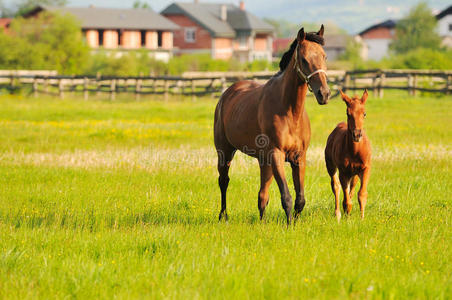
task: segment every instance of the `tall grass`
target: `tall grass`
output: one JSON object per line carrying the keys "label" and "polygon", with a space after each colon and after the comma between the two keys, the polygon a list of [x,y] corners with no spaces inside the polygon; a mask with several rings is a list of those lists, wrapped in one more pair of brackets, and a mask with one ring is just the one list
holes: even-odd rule
{"label": "tall grass", "polygon": [[[259,173],[256,161],[241,154],[237,155],[231,169],[228,199],[229,223],[218,223],[219,193],[212,136],[213,99],[201,99],[197,101],[143,102],[120,101],[116,102],[1,97],[0,102],[0,276],[0,298],[9,298],[360,298],[432,298],[447,299],[452,296],[451,183],[452,133],[450,125],[451,97],[411,99],[394,93],[383,99],[372,98],[368,101],[365,127],[372,143],[374,157],[366,219],[360,220],[355,198],[352,215],[337,223],[333,213],[333,199],[322,155],[327,136],[337,123],[345,119],[345,106],[338,99],[325,106],[318,106],[312,98],[307,103],[312,129],[312,141],[309,149],[306,184],[307,204],[300,221],[287,229],[276,185],[272,185],[266,219],[262,224],[258,219],[257,200]],[[288,167],[286,173],[292,186]]]}

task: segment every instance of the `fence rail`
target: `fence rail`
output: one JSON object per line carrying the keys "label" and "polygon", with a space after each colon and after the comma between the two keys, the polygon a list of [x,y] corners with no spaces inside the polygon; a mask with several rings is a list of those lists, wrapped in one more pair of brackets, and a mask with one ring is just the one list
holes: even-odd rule
{"label": "fence rail", "polygon": [[[64,76],[52,74],[35,74],[13,73],[6,74],[0,72],[0,87],[12,92],[19,89],[28,88],[35,97],[44,94],[58,96],[63,99],[67,93],[81,93],[86,100],[92,95],[108,94],[111,100],[115,99],[117,94],[122,93],[134,94],[137,100],[143,95],[163,95],[166,100],[169,95],[185,95],[193,97],[207,95],[217,97],[230,85],[239,80],[248,79],[264,83],[275,74],[267,72],[253,73],[238,72],[234,73],[187,73],[182,76],[148,76],[126,77],[102,76]],[[337,96],[339,87],[344,90],[361,90],[366,88],[374,92],[375,96],[382,97],[384,90],[406,90],[411,96],[416,96],[417,92],[426,92],[452,94],[452,71],[418,70],[372,70],[334,71],[327,72],[331,88],[337,92],[332,95]]]}

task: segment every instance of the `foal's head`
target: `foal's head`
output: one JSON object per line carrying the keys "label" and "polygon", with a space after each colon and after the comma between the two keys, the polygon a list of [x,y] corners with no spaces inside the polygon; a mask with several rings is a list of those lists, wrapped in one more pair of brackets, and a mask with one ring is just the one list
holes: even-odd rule
{"label": "foal's head", "polygon": [[365,104],[368,97],[367,88],[360,99],[356,94],[353,98],[348,97],[347,95],[340,90],[341,97],[347,106],[347,123],[348,129],[352,136],[353,142],[360,142],[362,136],[364,121],[366,115],[365,108]]}
{"label": "foal's head", "polygon": [[328,102],[330,95],[330,90],[327,83],[326,69],[326,55],[323,48],[324,42],[323,36],[324,32],[324,26],[322,25],[319,31],[315,33],[305,33],[303,28],[298,32],[297,39],[298,44],[296,49],[295,58],[298,65],[300,75],[301,75],[311,89],[315,96],[318,103],[322,105]]}

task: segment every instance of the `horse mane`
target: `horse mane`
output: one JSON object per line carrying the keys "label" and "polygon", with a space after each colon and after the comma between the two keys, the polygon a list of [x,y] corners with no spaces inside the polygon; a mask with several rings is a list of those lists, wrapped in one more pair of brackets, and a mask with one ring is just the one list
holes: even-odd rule
{"label": "horse mane", "polygon": [[[296,38],[291,44],[289,50],[284,53],[279,64],[280,68],[280,70],[277,74],[281,73],[286,69],[289,64],[297,45],[298,40]],[[318,35],[316,32],[308,32],[310,33],[306,33],[306,40],[313,42],[314,42],[323,46],[325,44],[323,36]]]}

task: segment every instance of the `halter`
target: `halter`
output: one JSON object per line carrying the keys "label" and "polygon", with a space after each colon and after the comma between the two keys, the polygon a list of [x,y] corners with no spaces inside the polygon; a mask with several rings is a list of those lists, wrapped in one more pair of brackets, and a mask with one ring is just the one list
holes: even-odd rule
{"label": "halter", "polygon": [[299,45],[297,44],[295,51],[295,61],[294,68],[302,79],[307,83],[308,88],[312,93],[312,88],[309,81],[312,76],[319,73],[324,73],[327,78],[327,76],[326,71],[322,69],[319,69],[315,71],[308,75],[305,75],[299,66],[298,61],[298,49]]}

